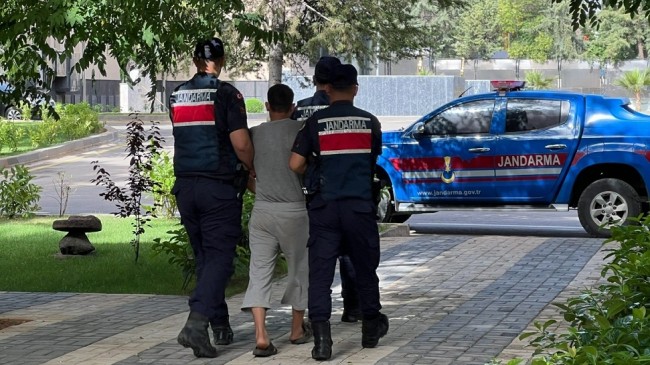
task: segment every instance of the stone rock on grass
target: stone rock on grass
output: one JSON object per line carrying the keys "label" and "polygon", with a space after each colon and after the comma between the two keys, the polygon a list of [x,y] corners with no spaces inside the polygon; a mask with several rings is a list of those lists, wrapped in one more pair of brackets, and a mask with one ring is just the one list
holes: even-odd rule
{"label": "stone rock on grass", "polygon": [[86,255],[96,250],[86,235],[86,232],[94,232],[101,231],[102,227],[101,221],[96,217],[91,215],[85,216],[72,215],[66,219],[56,220],[53,223],[53,229],[61,231],[66,231],[69,233],[59,241],[60,252],[64,255]]}

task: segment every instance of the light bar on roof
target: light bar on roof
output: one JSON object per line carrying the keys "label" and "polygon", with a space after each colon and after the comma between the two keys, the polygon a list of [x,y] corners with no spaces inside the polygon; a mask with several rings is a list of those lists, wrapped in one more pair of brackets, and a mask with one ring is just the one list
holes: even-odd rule
{"label": "light bar on roof", "polygon": [[491,81],[490,81],[492,88],[498,91],[502,91],[519,90],[525,87],[525,81],[513,80],[493,80]]}

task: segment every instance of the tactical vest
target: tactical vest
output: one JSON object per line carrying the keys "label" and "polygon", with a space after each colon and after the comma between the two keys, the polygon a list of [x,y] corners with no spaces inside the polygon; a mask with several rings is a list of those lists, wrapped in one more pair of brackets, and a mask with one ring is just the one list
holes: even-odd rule
{"label": "tactical vest", "polygon": [[296,108],[291,118],[300,121],[306,121],[313,113],[317,111],[329,107],[329,99],[325,91],[320,90],[315,92],[315,94],[311,97],[303,99],[297,102]]}
{"label": "tactical vest", "polygon": [[[319,185],[320,194],[324,200],[335,200],[351,198],[372,200],[372,184],[376,160],[377,156],[372,153],[372,142],[374,117],[369,113],[357,108],[353,107],[351,103],[336,103],[328,108],[316,113],[312,119],[316,121],[315,130],[311,133],[316,133],[320,152],[317,161],[320,170]],[[378,124],[375,128],[379,128]]]}
{"label": "tactical vest", "polygon": [[170,97],[169,105],[171,118],[173,126],[174,146],[174,171],[176,176],[202,176],[226,180],[233,179],[237,158],[229,140],[228,131],[215,120],[215,102],[221,82],[215,76],[204,73],[197,73],[193,78],[177,87]]}

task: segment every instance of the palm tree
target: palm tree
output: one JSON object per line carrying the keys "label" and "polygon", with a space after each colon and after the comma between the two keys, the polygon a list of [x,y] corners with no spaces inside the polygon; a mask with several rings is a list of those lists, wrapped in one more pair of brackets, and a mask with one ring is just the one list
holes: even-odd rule
{"label": "palm tree", "polygon": [[554,78],[548,78],[540,71],[532,70],[525,73],[526,87],[536,90],[543,89],[549,89],[554,82]]}
{"label": "palm tree", "polygon": [[635,100],[635,104],[636,110],[640,110],[641,106],[641,95],[644,90],[646,86],[650,85],[650,70],[647,69],[642,71],[638,69],[634,70],[626,71],[619,79],[615,80],[614,84],[622,87],[634,94]]}

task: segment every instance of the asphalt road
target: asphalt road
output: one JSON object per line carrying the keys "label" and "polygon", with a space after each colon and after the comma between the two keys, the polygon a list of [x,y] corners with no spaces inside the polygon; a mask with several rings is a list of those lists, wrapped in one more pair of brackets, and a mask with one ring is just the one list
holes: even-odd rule
{"label": "asphalt road", "polygon": [[[64,180],[64,186],[69,186],[71,190],[65,211],[66,214],[103,214],[117,212],[116,205],[99,197],[106,189],[89,182],[96,176],[91,162],[96,161],[111,174],[112,180],[122,186],[128,175],[128,162],[126,157],[124,141],[99,147],[94,150],[31,164],[29,169],[36,177],[34,182],[43,187],[40,205],[42,214],[58,214],[64,204],[57,191],[61,189],[60,173]],[[588,237],[580,225],[575,211],[564,212],[544,211],[445,211],[434,213],[413,215],[407,222],[415,233],[426,234],[483,234],[579,237]],[[396,129],[409,125],[417,117],[381,117],[383,130]],[[172,142],[171,125],[164,123],[159,124],[161,134],[166,140],[165,148],[170,151]],[[262,123],[265,119],[265,115],[253,115],[249,121],[250,127]],[[110,122],[110,126],[121,131],[125,131],[125,122]]]}
{"label": "asphalt road", "polygon": [[406,222],[414,232],[422,234],[457,234],[490,235],[533,236],[556,237],[590,237],[581,226],[576,210],[566,212],[546,211],[450,211],[413,215]]}

